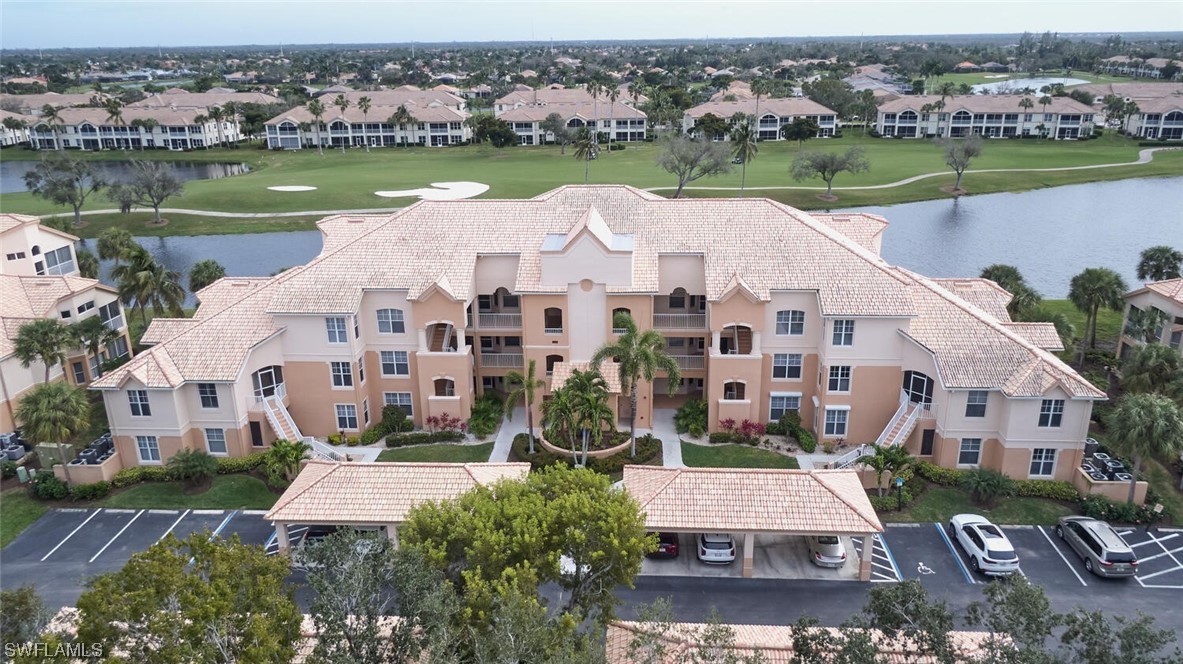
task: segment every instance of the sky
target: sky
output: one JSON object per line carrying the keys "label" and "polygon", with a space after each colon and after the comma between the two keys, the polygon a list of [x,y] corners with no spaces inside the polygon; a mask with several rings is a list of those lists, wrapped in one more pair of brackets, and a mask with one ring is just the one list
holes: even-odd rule
{"label": "sky", "polygon": [[994,0],[986,3],[973,0],[831,0],[822,2],[811,0],[632,0],[470,1],[240,0],[234,1],[145,0],[0,0],[0,47],[25,48],[240,45],[244,44],[385,43],[475,41],[547,41],[739,38],[877,35],[966,34],[970,33],[1183,31],[1183,0]]}

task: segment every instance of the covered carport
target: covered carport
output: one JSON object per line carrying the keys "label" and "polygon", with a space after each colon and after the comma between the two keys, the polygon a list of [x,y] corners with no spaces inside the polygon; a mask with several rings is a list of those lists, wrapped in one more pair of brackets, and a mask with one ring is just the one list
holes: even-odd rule
{"label": "covered carport", "polygon": [[869,501],[857,473],[851,470],[801,470],[625,466],[622,486],[638,501],[645,516],[647,529],[656,532],[693,533],[730,533],[741,543],[744,577],[752,577],[756,536],[790,536],[833,535],[862,539],[862,551],[869,553],[859,560],[858,579],[870,581],[872,568],[870,554],[874,535],[883,532],[883,527]]}
{"label": "covered carport", "polygon": [[296,524],[383,529],[397,548],[399,526],[404,523],[411,509],[424,502],[454,499],[479,486],[490,485],[502,479],[525,479],[530,467],[529,463],[357,463],[310,460],[264,518],[273,522],[280,552],[287,553],[290,546],[288,528]]}

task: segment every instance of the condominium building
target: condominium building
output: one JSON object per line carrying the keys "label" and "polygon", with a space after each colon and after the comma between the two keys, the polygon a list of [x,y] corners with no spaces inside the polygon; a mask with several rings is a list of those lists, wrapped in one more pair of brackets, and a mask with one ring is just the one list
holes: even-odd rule
{"label": "condominium building", "polygon": [[[683,116],[683,132],[692,133],[696,124],[703,116],[710,114],[734,124],[732,120],[736,114],[758,117],[759,140],[782,140],[781,128],[799,118],[812,119],[818,126],[817,137],[831,137],[838,129],[838,119],[835,111],[806,98],[763,98],[757,103],[755,98],[726,101],[713,101],[688,109]],[[730,140],[729,134],[720,134],[710,137],[714,140]]]}
{"label": "condominium building", "polygon": [[241,142],[245,137],[237,120],[225,118],[219,122],[209,119],[205,109],[123,108],[118,117],[111,116],[105,108],[80,107],[59,109],[61,124],[55,124],[39,117],[30,129],[31,146],[37,149],[51,150],[65,148],[88,150],[119,149],[130,150],[162,148],[173,150],[187,150]]}
{"label": "condominium building", "polygon": [[[690,397],[708,402],[712,430],[724,419],[771,421],[794,409],[821,440],[898,444],[942,466],[996,468],[1020,477],[1068,479],[1082,454],[1092,403],[1106,396],[1050,352],[1062,346],[1051,324],[1011,322],[1004,308],[1011,295],[987,280],[933,280],[887,263],[878,255],[885,219],[865,214],[809,214],[766,199],[666,199],[626,186],[566,186],[528,200],[423,201],[391,215],[328,217],[319,223],[325,248],[312,262],[265,279],[222,279],[197,294],[201,305],[192,319],[155,319],[143,339],[152,348],[97,381],[124,464],[161,464],[182,447],[235,455],[266,447],[273,439],[360,432],[378,421],[383,404],[402,406],[416,423],[443,413],[466,418],[480,392],[506,389],[506,373],[535,362],[548,394],[622,331],[613,328],[613,314],[626,311],[642,329],[660,330],[683,376],[672,386],[665,374],[639,386],[637,424],[646,428]],[[615,364],[603,366],[618,415],[629,408]]]}
{"label": "condominium building", "polygon": [[1132,135],[1150,139],[1183,140],[1183,96],[1171,96],[1144,100],[1136,102],[1139,110],[1128,117],[1125,129]]}
{"label": "condominium building", "polygon": [[1156,329],[1150,332],[1154,342],[1163,344],[1183,353],[1183,277],[1156,282],[1152,282],[1125,295],[1126,306],[1123,318],[1122,333],[1119,340],[1117,353],[1123,361],[1132,348],[1143,345],[1151,341],[1146,335],[1146,330],[1138,330],[1130,325],[1130,316],[1134,311],[1157,311],[1160,322]]}
{"label": "condominium building", "polygon": [[[417,145],[424,146],[458,145],[472,139],[472,130],[463,123],[469,116],[464,99],[444,91],[419,89],[408,86],[395,90],[366,92],[358,90],[340,94],[350,103],[343,111],[332,103],[335,96],[326,96],[319,98],[326,110],[319,119],[319,133],[316,128],[317,119],[306,106],[294,108],[273,118],[265,123],[268,146],[273,149],[296,149],[316,147],[318,136],[321,145],[327,147],[358,146],[383,147]],[[411,119],[396,123],[391,121],[400,110],[405,110]],[[363,112],[356,102],[365,96],[371,100],[368,112]]]}
{"label": "condominium building", "polygon": [[617,88],[618,99],[613,100],[604,93],[594,97],[583,88],[564,88],[556,86],[539,89],[526,88],[516,90],[494,101],[494,116],[509,123],[518,136],[519,144],[534,145],[554,141],[554,135],[541,129],[541,124],[551,113],[558,113],[569,128],[576,129],[586,127],[606,135],[613,141],[644,141],[647,135],[647,115],[636,107],[627,91]]}
{"label": "condominium building", "polygon": [[[1167,58],[1148,58],[1144,59],[1122,55],[1118,55],[1101,60],[1098,67],[1103,72],[1142,78],[1162,79],[1169,77],[1164,76],[1164,71],[1171,63],[1178,64],[1178,62]],[[1173,79],[1178,79],[1180,75],[1177,69],[1173,74]]]}
{"label": "condominium building", "polygon": [[16,356],[14,344],[21,326],[36,319],[54,319],[68,325],[96,315],[120,335],[95,356],[80,348],[69,350],[64,365],[50,367],[50,380],[65,379],[76,385],[86,385],[99,375],[103,361],[124,357],[129,354],[126,320],[116,291],[94,280],[80,277],[73,247],[78,238],[41,225],[36,217],[0,213],[0,433],[11,431],[15,425],[15,410],[22,394],[45,379],[45,366],[36,361],[26,368]]}
{"label": "condominium building", "polygon": [[[1046,105],[1038,103],[1040,96],[1004,95],[974,95],[942,97],[935,95],[914,95],[887,102],[879,107],[876,130],[885,137],[920,138],[949,137],[964,137],[975,134],[993,138],[1035,137],[1041,136],[1059,139],[1073,139],[1091,136],[1093,130],[1094,109],[1068,97],[1055,97]],[[1031,100],[1030,108],[1023,105],[1024,100]]]}
{"label": "condominium building", "polygon": [[[36,121],[35,117],[0,110],[0,147],[29,143],[29,134],[28,127]],[[15,125],[10,128],[9,124]]]}
{"label": "condominium building", "polygon": [[282,102],[277,97],[261,92],[190,92],[180,88],[171,88],[159,93],[153,94],[139,101],[128,104],[127,108],[188,109],[208,109],[215,106],[221,107],[228,103],[235,104],[244,104],[249,103],[267,105]]}

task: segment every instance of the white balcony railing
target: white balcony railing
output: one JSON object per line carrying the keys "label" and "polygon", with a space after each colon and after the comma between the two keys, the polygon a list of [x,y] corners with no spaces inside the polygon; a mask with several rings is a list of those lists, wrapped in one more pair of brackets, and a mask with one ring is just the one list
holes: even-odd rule
{"label": "white balcony railing", "polygon": [[523,354],[519,353],[480,353],[481,365],[488,368],[516,368],[524,366]]}
{"label": "white balcony railing", "polygon": [[706,314],[686,314],[664,313],[655,313],[653,327],[657,329],[704,329],[706,326]]}
{"label": "white balcony railing", "polygon": [[553,335],[559,335],[563,333],[563,327],[544,327],[544,334]]}
{"label": "white balcony railing", "polygon": [[255,399],[256,403],[262,403],[267,397],[274,396],[281,400],[287,396],[286,387],[286,383],[280,383],[275,385],[272,394],[266,394],[264,390],[255,389]]}
{"label": "white balcony railing", "polygon": [[627,332],[627,328],[621,328],[615,327],[613,328],[612,329],[612,334],[617,335],[622,335],[626,333]]}
{"label": "white balcony railing", "polygon": [[477,320],[479,328],[490,329],[515,329],[521,327],[521,313],[477,313]]}
{"label": "white balcony railing", "polygon": [[680,370],[700,370],[705,368],[705,359],[703,355],[672,355],[671,357],[675,360]]}

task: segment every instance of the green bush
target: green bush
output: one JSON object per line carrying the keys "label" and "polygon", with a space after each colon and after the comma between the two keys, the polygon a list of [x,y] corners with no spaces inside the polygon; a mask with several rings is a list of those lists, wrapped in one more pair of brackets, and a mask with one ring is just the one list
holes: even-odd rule
{"label": "green bush", "polygon": [[361,445],[370,445],[375,443],[388,433],[383,429],[381,422],[378,425],[374,426],[362,433],[359,439]]}
{"label": "green bush", "polygon": [[764,432],[769,435],[785,435],[785,429],[779,421],[774,421],[767,424]]}
{"label": "green bush", "polygon": [[962,477],[961,486],[971,493],[971,499],[985,506],[991,506],[999,498],[1013,496],[1016,491],[1015,481],[997,470],[977,468],[965,472]]}
{"label": "green bush", "polygon": [[797,438],[801,430],[801,420],[800,413],[795,410],[786,410],[777,423],[784,433],[783,435],[789,435]]}
{"label": "green bush", "polygon": [[705,401],[698,399],[693,399],[688,401],[676,410],[674,417],[675,429],[678,433],[689,433],[694,436],[692,429],[696,427],[700,434],[708,428],[708,405]]}
{"label": "green bush", "polygon": [[1093,518],[1115,523],[1139,525],[1161,520],[1165,521],[1170,519],[1170,513],[1166,510],[1160,515],[1155,515],[1151,505],[1139,505],[1122,502],[1113,502],[1101,495],[1089,495],[1082,499],[1080,503],[1081,511],[1084,515]]}
{"label": "green bush", "polygon": [[265,463],[266,453],[255,453],[242,457],[220,457],[216,459],[217,467],[217,473],[220,475],[225,474],[246,473],[255,470]]}
{"label": "green bush", "polygon": [[[603,474],[613,474],[621,471],[625,465],[636,464],[643,464],[657,457],[662,451],[661,440],[647,434],[636,439],[636,456],[631,456],[629,448],[605,458],[589,458],[587,468]],[[574,466],[574,461],[570,454],[557,455],[536,444],[534,456],[528,453],[528,437],[524,433],[515,435],[512,446],[513,456],[519,460],[528,461],[534,470],[558,463],[563,463]]]}
{"label": "green bush", "polygon": [[698,438],[702,437],[705,433],[705,428],[697,423],[692,423],[689,427],[688,432],[690,436]]}
{"label": "green bush", "polygon": [[798,433],[797,439],[802,450],[806,453],[812,453],[816,450],[817,444],[815,437],[811,432],[803,430]]}
{"label": "green bush", "polygon": [[11,461],[5,461],[0,464],[0,476],[4,479],[9,479],[17,475],[17,465]]}
{"label": "green bush", "polygon": [[76,485],[70,489],[70,497],[76,501],[88,501],[97,500],[106,497],[109,493],[111,489],[110,483],[105,481],[100,481],[95,483]]}
{"label": "green bush", "polygon": [[1079,491],[1069,482],[1048,480],[1015,480],[1015,495],[1023,497],[1032,497],[1073,502],[1080,500]]}
{"label": "green bush", "polygon": [[113,488],[121,488],[145,482],[170,481],[169,471],[163,466],[136,466],[130,468],[126,468],[116,473],[111,482]]}
{"label": "green bush", "polygon": [[717,431],[709,434],[708,441],[712,444],[729,444],[734,443],[736,437],[734,433],[729,431]]}
{"label": "green bush", "polygon": [[[878,512],[895,511],[907,506],[913,502],[914,496],[906,484],[902,492],[898,492],[894,489],[885,496],[868,496],[873,508]],[[899,504],[902,496],[902,506]]]}
{"label": "green bush", "polygon": [[62,480],[58,478],[50,471],[45,471],[37,474],[35,478],[31,481],[29,490],[32,497],[41,500],[61,500],[67,497],[69,492],[66,483]]}
{"label": "green bush", "polygon": [[961,484],[966,471],[941,467],[926,461],[921,460],[914,463],[914,467],[918,475],[924,479],[935,484],[946,486],[957,486]]}
{"label": "green bush", "polygon": [[438,431],[433,433],[427,432],[419,432],[388,435],[386,439],[386,447],[393,448],[406,446],[456,442],[464,441],[465,437],[463,433],[451,431]]}
{"label": "green bush", "polygon": [[171,478],[181,480],[196,486],[214,477],[217,473],[217,464],[215,458],[203,450],[195,450],[181,449],[168,460],[166,467]]}
{"label": "green bush", "polygon": [[504,405],[502,399],[496,392],[488,391],[483,394],[481,398],[474,403],[468,425],[468,431],[478,438],[484,438],[492,435],[504,416]]}
{"label": "green bush", "polygon": [[407,432],[413,429],[414,424],[407,416],[405,412],[400,406],[392,405],[387,405],[382,408],[382,419],[379,425],[387,432]]}

